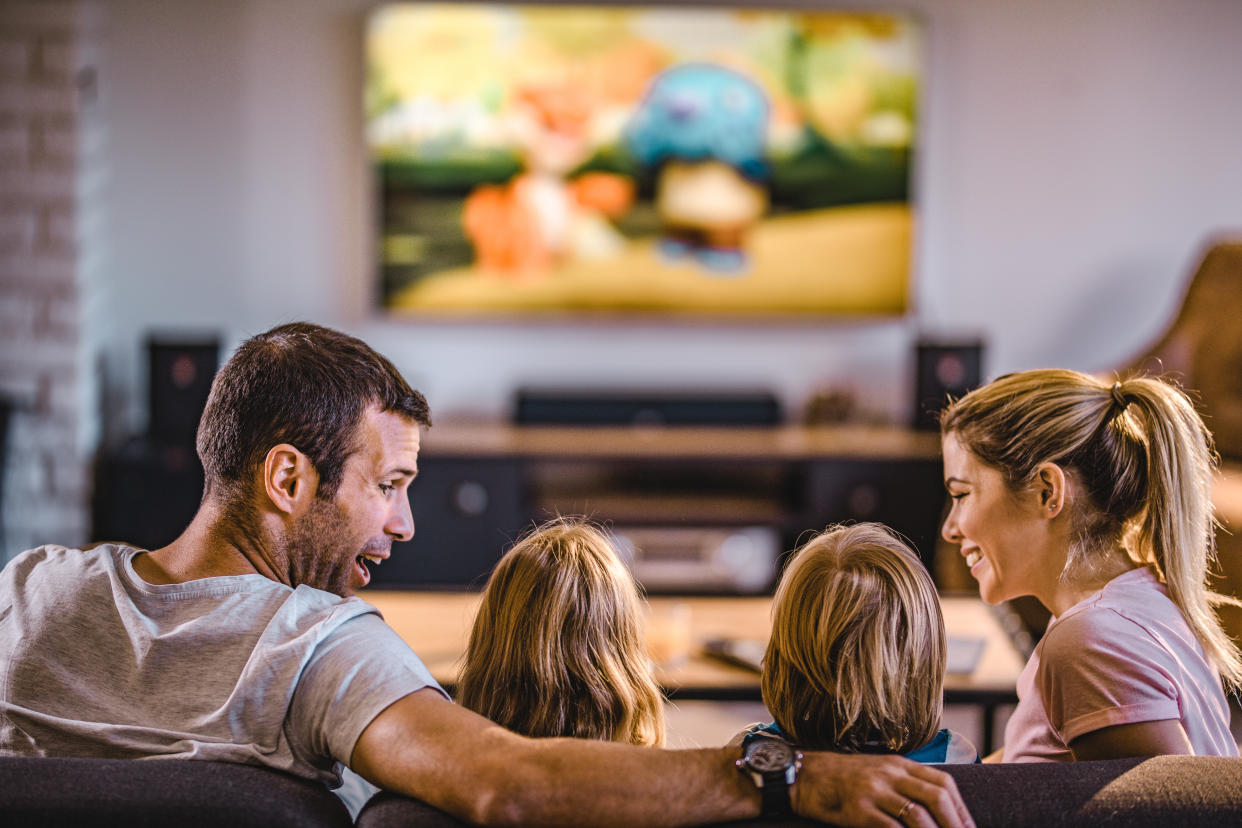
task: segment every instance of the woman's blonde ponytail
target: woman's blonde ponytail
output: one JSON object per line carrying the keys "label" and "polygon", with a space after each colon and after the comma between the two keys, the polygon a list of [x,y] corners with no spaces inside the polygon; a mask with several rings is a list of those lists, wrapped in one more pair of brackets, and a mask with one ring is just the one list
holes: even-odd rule
{"label": "woman's blonde ponytail", "polygon": [[1216,594],[1206,587],[1211,566],[1215,563],[1215,520],[1211,498],[1212,480],[1217,458],[1209,431],[1185,394],[1167,382],[1147,377],[1135,377],[1119,384],[1119,389],[1129,403],[1130,416],[1138,416],[1145,437],[1147,460],[1146,506],[1134,533],[1136,553],[1146,554],[1162,576],[1170,593],[1228,686],[1242,688],[1242,660],[1236,646],[1223,629],[1212,607],[1222,604],[1242,605],[1238,599]]}

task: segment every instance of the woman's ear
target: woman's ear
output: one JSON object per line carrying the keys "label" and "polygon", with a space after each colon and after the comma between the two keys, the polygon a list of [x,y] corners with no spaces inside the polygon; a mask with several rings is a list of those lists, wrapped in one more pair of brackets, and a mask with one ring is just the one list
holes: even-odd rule
{"label": "woman's ear", "polygon": [[1041,463],[1036,469],[1034,489],[1038,497],[1038,504],[1042,513],[1050,518],[1055,518],[1061,513],[1065,505],[1067,494],[1067,476],[1061,466],[1051,462]]}
{"label": "woman's ear", "polygon": [[318,483],[318,476],[309,458],[295,447],[289,444],[280,444],[270,449],[265,458],[262,470],[262,482],[265,495],[275,509],[289,515],[295,515],[304,509],[314,497]]}

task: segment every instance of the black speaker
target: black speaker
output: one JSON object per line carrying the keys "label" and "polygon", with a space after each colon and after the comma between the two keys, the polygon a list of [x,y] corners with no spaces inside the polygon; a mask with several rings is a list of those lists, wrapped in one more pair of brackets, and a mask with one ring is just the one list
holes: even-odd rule
{"label": "black speaker", "polygon": [[158,442],[145,437],[131,439],[116,450],[104,453],[96,464],[94,485],[92,538],[103,541],[121,541],[146,549],[161,548],[177,538],[194,517],[202,496],[205,477],[193,445]]}
{"label": "black speaker", "polygon": [[428,458],[419,460],[419,473],[409,490],[416,533],[411,541],[393,543],[391,558],[371,571],[374,588],[481,589],[500,556],[530,523],[523,502],[523,479],[521,462],[509,459],[471,458]]}
{"label": "black speaker", "polygon": [[943,342],[920,341],[916,347],[916,383],[914,428],[934,430],[939,428],[939,417],[950,398],[957,398],[978,387],[982,378],[983,345],[981,341]]}
{"label": "black speaker", "polygon": [[147,341],[149,368],[149,432],[152,438],[163,443],[193,446],[198,424],[207,400],[213,378],[218,368],[220,344],[218,339],[177,340],[152,337]]}
{"label": "black speaker", "polygon": [[[843,460],[828,459],[811,463],[808,472],[805,507],[797,528],[800,533],[807,529],[821,529],[833,523],[872,521],[884,523],[910,541],[928,569],[932,569],[944,499],[942,469],[940,459],[920,460]],[[800,534],[793,543],[804,542],[807,536]]]}

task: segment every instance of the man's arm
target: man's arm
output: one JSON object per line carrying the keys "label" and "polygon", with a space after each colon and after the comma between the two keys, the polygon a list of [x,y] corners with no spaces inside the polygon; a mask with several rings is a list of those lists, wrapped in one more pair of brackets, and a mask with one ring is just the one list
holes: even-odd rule
{"label": "man's arm", "polygon": [[[674,826],[733,820],[759,815],[760,795],[750,780],[732,766],[739,753],[735,748],[672,751],[577,739],[530,739],[518,736],[426,689],[408,695],[381,712],[364,730],[353,751],[350,767],[378,786],[410,795],[477,824],[565,824]],[[909,799],[924,806],[907,809],[905,826],[933,826],[933,817],[947,828],[972,825],[950,776],[897,757],[869,757],[814,753],[805,757],[803,770],[792,790],[795,810],[801,814],[846,825],[898,825],[893,817]]]}

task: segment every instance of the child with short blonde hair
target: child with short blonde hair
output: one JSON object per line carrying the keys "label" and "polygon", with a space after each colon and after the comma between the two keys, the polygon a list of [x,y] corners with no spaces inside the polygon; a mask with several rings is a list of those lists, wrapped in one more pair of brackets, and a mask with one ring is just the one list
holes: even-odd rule
{"label": "child with short blonde hair", "polygon": [[925,763],[978,762],[976,748],[957,733],[940,729],[947,647],[942,613],[933,582],[918,556],[886,527],[873,523],[831,527],[797,551],[782,575],[773,603],[773,629],[763,662],[762,695],[775,723],[751,727],[743,736],[759,732],[781,736],[803,748],[856,753],[895,753]]}
{"label": "child with short blonde hair", "polygon": [[498,564],[489,581],[473,627],[458,688],[459,703],[520,734],[536,737],[570,736],[661,747],[665,734],[663,698],[655,681],[643,636],[641,604],[636,584],[605,533],[582,518],[558,518],[541,525],[513,546]]}

